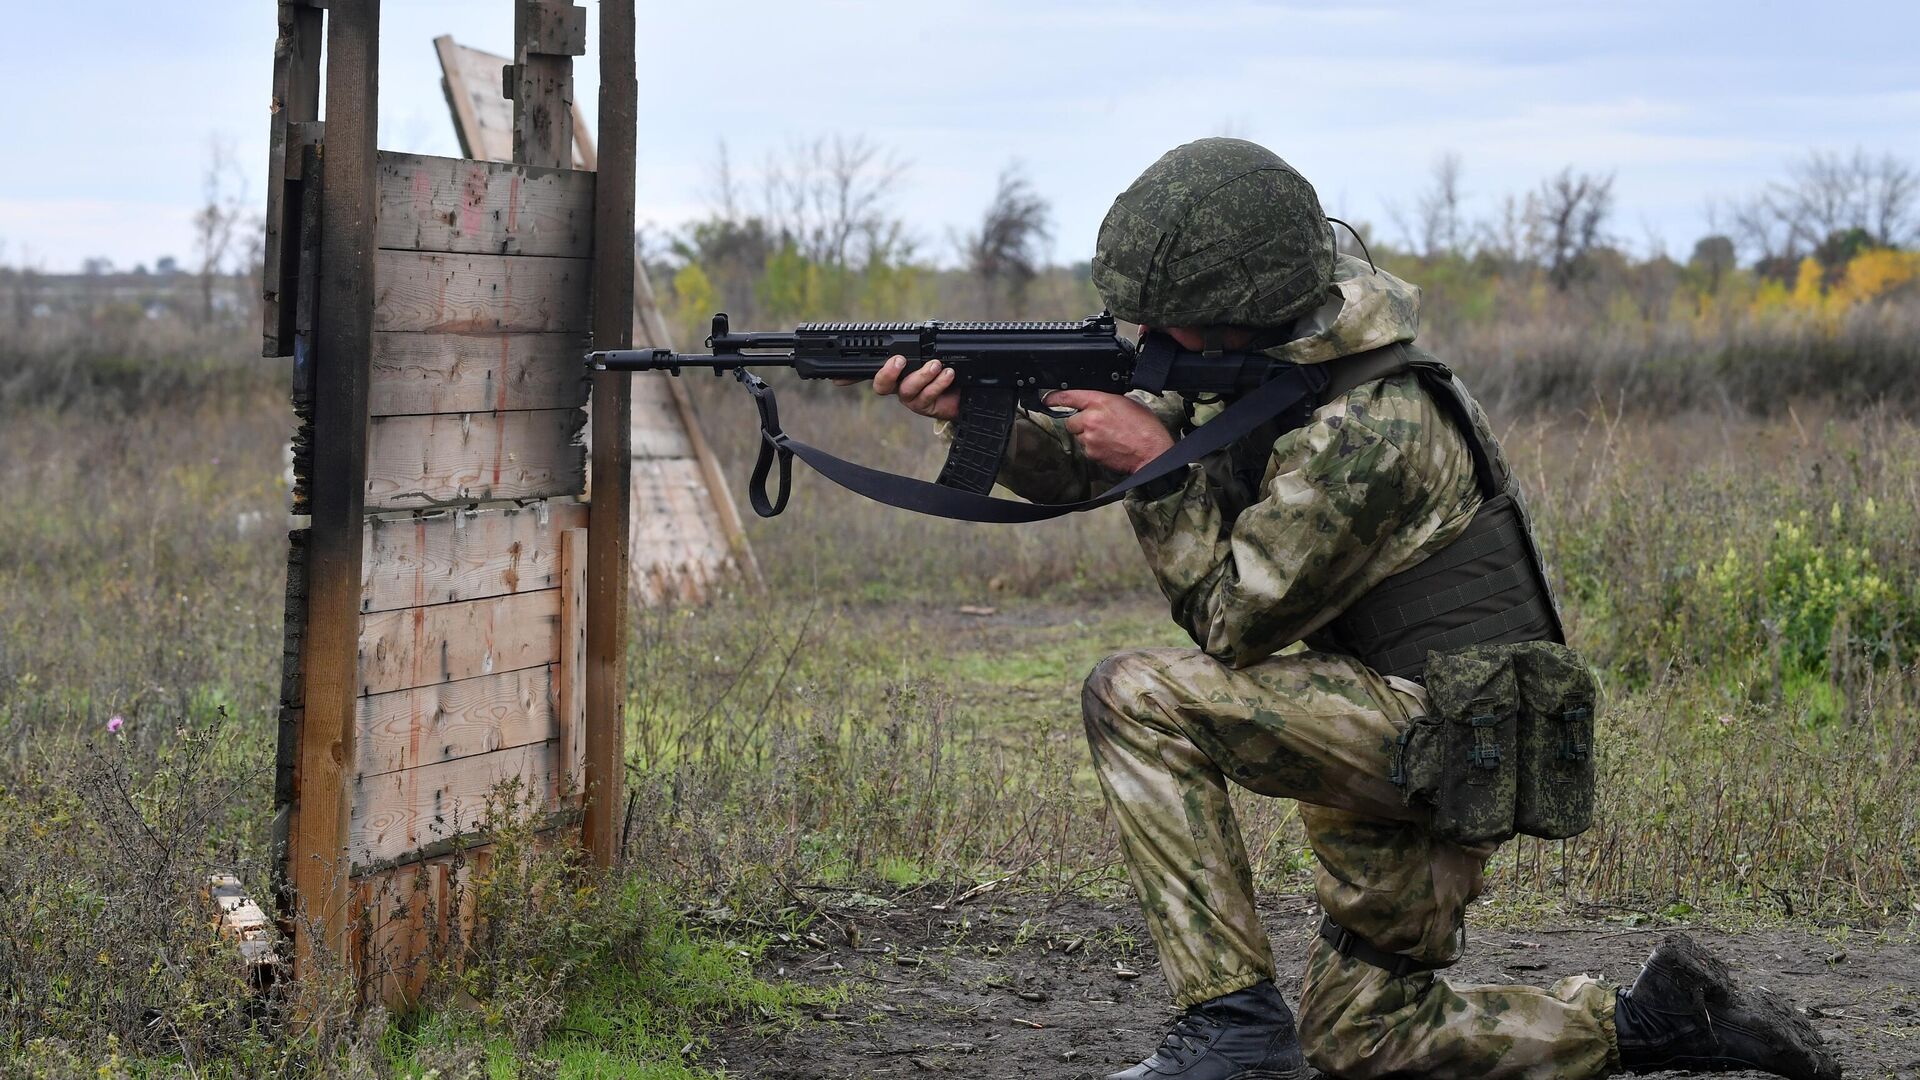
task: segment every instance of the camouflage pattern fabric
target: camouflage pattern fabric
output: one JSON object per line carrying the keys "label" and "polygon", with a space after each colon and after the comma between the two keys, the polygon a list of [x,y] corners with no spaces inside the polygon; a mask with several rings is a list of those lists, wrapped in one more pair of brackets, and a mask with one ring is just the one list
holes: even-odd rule
{"label": "camouflage pattern fabric", "polygon": [[1092,265],[1092,281],[1113,314],[1128,321],[1161,326],[1233,326],[1281,328],[1316,305],[1331,274],[1335,250],[1331,230],[1313,188],[1299,173],[1268,149],[1242,139],[1210,138],[1181,145],[1162,156],[1117,198],[1099,229]]}
{"label": "camouflage pattern fabric", "polygon": [[[1087,680],[1082,706],[1095,766],[1118,824],[1125,860],[1177,1003],[1190,1005],[1272,976],[1272,953],[1255,911],[1247,855],[1226,793],[1228,780],[1265,795],[1296,798],[1316,860],[1316,893],[1328,914],[1378,947],[1439,964],[1456,959],[1464,909],[1479,892],[1492,843],[1461,846],[1432,835],[1421,807],[1408,807],[1389,777],[1395,738],[1428,705],[1418,684],[1380,676],[1350,657],[1319,651],[1280,653],[1315,633],[1372,586],[1445,546],[1464,530],[1481,503],[1467,445],[1411,374],[1364,385],[1319,409],[1307,425],[1279,437],[1257,491],[1236,483],[1222,455],[1191,467],[1183,485],[1158,499],[1130,498],[1126,505],[1142,547],[1177,620],[1200,649],[1125,652],[1102,663]],[[1453,987],[1429,973],[1401,979],[1315,946],[1301,1010],[1303,1041],[1314,1064],[1336,1076],[1598,1076],[1616,1062],[1611,989],[1590,979],[1565,980],[1550,992],[1526,987]],[[1309,364],[1413,338],[1417,329],[1418,289],[1342,256],[1317,308],[1274,355]],[[1030,413],[1020,419],[1000,479],[1019,495],[1046,502],[1091,497],[1117,478],[1089,463],[1057,420]],[[1186,403],[1170,395],[1144,400],[1173,431],[1186,415]]]}
{"label": "camouflage pattern fabric", "polygon": [[[1297,798],[1316,862],[1316,894],[1335,921],[1382,947],[1437,964],[1457,959],[1464,908],[1481,892],[1484,864],[1496,845],[1456,845],[1433,835],[1387,777],[1394,738],[1427,704],[1418,684],[1382,678],[1349,657],[1311,652],[1279,655],[1236,670],[1193,650],[1151,649],[1121,653],[1102,662],[1087,680],[1082,707],[1094,763],[1119,829],[1125,861],[1177,1005],[1190,1005],[1273,977],[1271,949],[1255,908],[1248,859],[1226,790],[1228,779],[1263,795]],[[1599,1076],[1616,1063],[1612,988],[1583,977],[1562,980],[1551,992],[1524,986],[1454,987],[1429,972],[1398,979],[1316,942],[1309,962],[1299,1021],[1308,1060],[1332,1076]]]}

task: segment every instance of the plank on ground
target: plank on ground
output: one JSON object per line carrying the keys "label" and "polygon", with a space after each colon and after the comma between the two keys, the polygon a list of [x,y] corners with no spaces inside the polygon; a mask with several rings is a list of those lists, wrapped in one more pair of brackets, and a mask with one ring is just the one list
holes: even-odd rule
{"label": "plank on ground", "polygon": [[575,333],[537,334],[456,334],[388,332],[373,335],[370,414],[376,416],[566,408],[580,408],[587,401],[587,379],[582,360],[590,345],[587,335]]}
{"label": "plank on ground", "polygon": [[442,254],[380,249],[376,254],[373,331],[421,331],[450,333],[583,332],[590,330],[589,306],[592,260],[520,255]]}
{"label": "plank on ground", "polygon": [[550,800],[555,783],[557,743],[545,742],[504,749],[485,754],[358,779],[353,786],[353,804],[349,828],[349,849],[354,866],[365,867],[401,858],[435,844],[478,832],[486,817],[488,799],[499,784],[518,779],[520,800],[534,799],[536,809],[553,809]]}
{"label": "plank on ground", "polygon": [[356,739],[356,780],[554,739],[560,735],[557,719],[553,664],[375,695],[361,698]]}
{"label": "plank on ground", "polygon": [[421,509],[457,503],[505,499],[542,499],[584,492],[586,452],[580,437],[587,414],[577,409],[381,417],[371,421],[365,481],[366,511]]}
{"label": "plank on ground", "polygon": [[671,378],[662,372],[635,376],[632,380],[631,452],[635,458],[690,458],[694,456],[694,448],[672,393]]}
{"label": "plank on ground", "polygon": [[438,252],[589,257],[592,249],[593,174],[576,170],[539,168],[526,165],[382,152],[379,159],[380,209],[378,219],[378,245],[383,248]]}
{"label": "plank on ground", "polygon": [[587,508],[579,503],[555,501],[516,507],[431,512],[397,520],[373,518],[366,525],[361,612],[369,613],[482,598],[559,586],[559,535],[567,529],[586,526]]}
{"label": "plank on ground", "polygon": [[693,603],[706,597],[714,585],[736,574],[738,567],[714,510],[700,463],[692,458],[651,458],[635,456],[630,463],[634,558],[631,563],[631,589],[636,599],[651,605],[667,599]]}
{"label": "plank on ground", "polygon": [[362,616],[359,644],[360,695],[367,696],[554,663],[559,655],[559,589],[551,589],[494,598],[385,612]]}

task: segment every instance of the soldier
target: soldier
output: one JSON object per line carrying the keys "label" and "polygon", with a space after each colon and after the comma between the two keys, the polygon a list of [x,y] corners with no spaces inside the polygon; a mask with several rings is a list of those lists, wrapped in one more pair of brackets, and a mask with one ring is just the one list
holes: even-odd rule
{"label": "soldier", "polygon": [[[1618,1071],[1758,1069],[1807,1080],[1839,1076],[1811,1025],[1772,994],[1738,988],[1723,965],[1681,935],[1663,941],[1628,990],[1576,975],[1549,988],[1453,985],[1435,974],[1459,959],[1465,914],[1497,842],[1455,843],[1390,779],[1396,740],[1429,711],[1426,656],[1470,645],[1559,640],[1559,623],[1517,491],[1480,409],[1449,374],[1414,347],[1420,291],[1364,261],[1338,254],[1312,186],[1272,152],[1244,140],[1204,139],[1168,152],[1116,199],[1099,232],[1092,280],[1113,313],[1194,350],[1255,350],[1298,363],[1335,367],[1334,390],[1303,427],[1256,432],[1233,450],[1126,497],[1131,523],[1174,616],[1200,649],[1141,649],[1106,658],[1086,680],[1082,705],[1092,756],[1120,832],[1126,864],[1181,1016],[1151,1057],[1107,1080],[1310,1076],[1310,1064],[1336,1077],[1595,1077]],[[1049,503],[1086,499],[1133,472],[1219,410],[1220,404],[1074,390],[1050,396],[1070,417],[1022,414],[999,477],[1020,496]],[[1228,780],[1264,795],[1299,799],[1325,920],[1308,956],[1298,1024],[1274,984],[1272,953],[1255,908],[1249,863],[1228,797]],[[898,356],[873,381],[874,390],[942,421],[958,415],[952,373],[933,361],[909,373]]]}

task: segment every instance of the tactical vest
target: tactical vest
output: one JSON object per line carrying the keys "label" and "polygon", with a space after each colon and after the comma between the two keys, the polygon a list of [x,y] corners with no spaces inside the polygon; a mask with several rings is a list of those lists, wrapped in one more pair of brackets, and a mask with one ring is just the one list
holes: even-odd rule
{"label": "tactical vest", "polygon": [[1332,373],[1336,390],[1411,370],[1466,442],[1483,501],[1467,529],[1449,545],[1410,568],[1384,580],[1346,608],[1311,642],[1317,647],[1351,654],[1379,673],[1419,680],[1424,675],[1428,654],[1479,645],[1543,640],[1565,643],[1562,624],[1530,522],[1503,455],[1479,422],[1470,397],[1450,368],[1429,353],[1407,344],[1333,361],[1345,370]]}

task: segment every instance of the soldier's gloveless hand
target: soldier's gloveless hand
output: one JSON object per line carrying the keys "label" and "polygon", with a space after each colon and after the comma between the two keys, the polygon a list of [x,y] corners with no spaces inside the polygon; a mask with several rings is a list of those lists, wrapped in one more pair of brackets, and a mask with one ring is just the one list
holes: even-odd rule
{"label": "soldier's gloveless hand", "polygon": [[1045,403],[1050,407],[1078,410],[1064,421],[1066,429],[1075,439],[1088,459],[1097,464],[1125,475],[1130,475],[1173,445],[1173,438],[1151,410],[1129,397],[1094,390],[1073,389],[1056,391],[1046,396]]}
{"label": "soldier's gloveless hand", "polygon": [[[883,396],[897,396],[912,412],[938,420],[953,421],[959,416],[959,391],[954,388],[955,373],[937,360],[929,360],[914,371],[906,372],[906,359],[897,355],[890,358],[874,376],[872,383],[874,393]],[[836,380],[839,385],[847,385],[848,381]]]}

